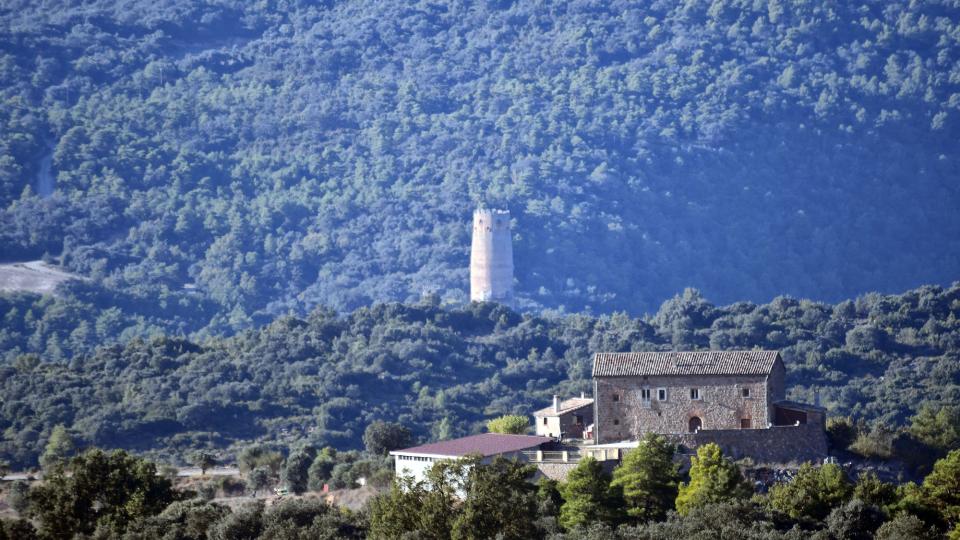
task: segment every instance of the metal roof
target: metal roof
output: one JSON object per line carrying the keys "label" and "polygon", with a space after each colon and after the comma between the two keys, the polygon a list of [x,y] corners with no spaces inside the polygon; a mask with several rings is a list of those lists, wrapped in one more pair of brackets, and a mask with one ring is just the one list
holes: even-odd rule
{"label": "metal roof", "polygon": [[672,375],[769,375],[779,355],[777,351],[751,350],[753,351],[723,351],[595,353],[592,377],[610,377]]}
{"label": "metal roof", "polygon": [[553,438],[536,436],[492,433],[484,433],[475,435],[418,446],[390,452],[390,455],[407,454],[424,455],[446,457],[460,457],[472,454],[479,454],[485,457],[537,447],[545,443],[552,442]]}
{"label": "metal roof", "polygon": [[559,404],[559,411],[555,411],[552,405],[537,411],[532,414],[537,417],[556,416],[582,408],[593,404],[593,398],[580,398],[578,397],[564,400]]}

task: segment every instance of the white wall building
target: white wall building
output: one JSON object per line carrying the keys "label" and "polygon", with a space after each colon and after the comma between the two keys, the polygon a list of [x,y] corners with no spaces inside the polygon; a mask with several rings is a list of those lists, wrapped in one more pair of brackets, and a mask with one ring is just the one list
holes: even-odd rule
{"label": "white wall building", "polygon": [[593,423],[593,399],[581,394],[580,398],[573,398],[561,401],[558,396],[554,395],[552,406],[536,411],[534,417],[537,435],[549,437],[576,438],[583,438],[586,427]]}
{"label": "white wall building", "polygon": [[524,452],[540,450],[541,445],[552,442],[552,438],[536,436],[489,433],[484,433],[461,438],[438,442],[390,452],[395,461],[395,470],[397,477],[405,476],[411,477],[416,481],[424,481],[428,470],[438,461],[460,459],[470,455],[478,455],[482,457],[482,462],[487,463],[497,456],[501,456],[520,461],[530,461]]}

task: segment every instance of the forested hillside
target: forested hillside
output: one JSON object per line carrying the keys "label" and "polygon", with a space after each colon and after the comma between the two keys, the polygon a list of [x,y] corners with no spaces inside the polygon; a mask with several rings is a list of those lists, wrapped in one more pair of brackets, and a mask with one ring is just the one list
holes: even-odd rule
{"label": "forested hillside", "polygon": [[956,279],[960,261],[958,141],[960,137],[960,9],[954,1],[787,2],[782,0],[509,2],[265,1],[97,1],[59,5],[17,0],[0,5],[0,253],[5,261],[61,255],[66,268],[94,279],[91,290],[62,302],[99,308],[124,305],[107,337],[134,333],[229,333],[292,311],[302,316],[319,304],[346,311],[381,301],[415,301],[426,291],[456,303],[465,300],[469,213],[479,203],[513,211],[518,287],[523,307],[644,313],[689,285],[721,302],[764,301],[783,293],[835,302],[869,290],[894,291]]}
{"label": "forested hillside", "polygon": [[225,448],[261,440],[285,448],[307,442],[315,446],[358,447],[365,427],[376,419],[402,423],[421,439],[445,438],[480,429],[486,419],[506,413],[526,414],[548,403],[553,392],[566,396],[589,390],[592,353],[599,351],[764,348],[781,350],[788,370],[788,398],[813,402],[816,390],[832,415],[851,415],[890,432],[926,404],[934,408],[960,403],[960,282],[947,289],[930,286],[892,296],[872,294],[834,305],[780,297],[768,304],[738,303],[723,307],[713,306],[692,289],[666,302],[655,315],[639,320],[620,313],[598,319],[580,314],[549,318],[517,314],[499,305],[475,304],[465,309],[446,309],[433,303],[377,305],[340,316],[321,308],[305,318],[284,317],[260,329],[244,331],[236,336],[197,342],[174,338],[139,339],[74,357],[69,363],[44,362],[35,354],[22,355],[0,367],[0,431],[0,457],[21,468],[35,463],[56,425],[63,424],[80,445],[133,449],[165,461],[190,455],[196,448]]}

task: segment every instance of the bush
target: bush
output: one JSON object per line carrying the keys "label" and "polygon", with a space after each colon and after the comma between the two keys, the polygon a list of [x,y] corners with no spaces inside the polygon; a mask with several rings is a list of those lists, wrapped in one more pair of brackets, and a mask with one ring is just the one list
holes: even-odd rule
{"label": "bush", "polygon": [[916,516],[906,513],[900,513],[891,520],[885,523],[878,528],[874,536],[875,540],[932,540],[941,536],[937,534]]}
{"label": "bush", "polygon": [[853,490],[841,468],[833,463],[817,467],[805,462],[790,482],[773,486],[769,494],[769,502],[773,508],[786,514],[795,519],[806,518],[817,520],[824,520],[833,508],[837,508],[849,498]]}
{"label": "bush", "polygon": [[835,538],[847,540],[872,540],[874,531],[885,521],[885,515],[880,509],[861,500],[854,498],[842,506],[833,509],[826,519],[828,529]]}
{"label": "bush", "polygon": [[826,428],[829,443],[831,448],[838,450],[847,450],[850,445],[856,440],[857,434],[857,429],[850,417],[831,417],[827,419]]}
{"label": "bush", "polygon": [[216,481],[218,487],[221,493],[225,496],[235,496],[242,495],[245,491],[245,483],[237,477],[227,476],[220,476]]}
{"label": "bush", "polygon": [[872,458],[886,460],[890,459],[893,455],[893,441],[896,434],[889,428],[881,424],[877,424],[867,432],[861,431],[853,443],[849,448],[850,451],[866,458]]}
{"label": "bush", "polygon": [[29,495],[30,485],[27,481],[19,480],[12,483],[8,489],[6,496],[7,503],[20,515],[25,515],[30,507]]}

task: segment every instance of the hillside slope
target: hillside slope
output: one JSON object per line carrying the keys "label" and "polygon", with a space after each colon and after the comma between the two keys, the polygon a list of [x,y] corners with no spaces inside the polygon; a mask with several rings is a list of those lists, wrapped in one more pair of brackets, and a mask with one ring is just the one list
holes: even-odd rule
{"label": "hillside slope", "polygon": [[321,309],[304,318],[283,318],[263,328],[203,343],[165,337],[102,348],[89,355],[76,356],[69,364],[43,363],[37,355],[22,355],[0,367],[0,432],[0,457],[22,466],[34,463],[55,424],[65,424],[82,445],[129,448],[167,460],[201,447],[224,448],[257,440],[289,447],[306,440],[317,446],[357,447],[367,423],[379,419],[404,423],[420,438],[445,438],[479,429],[485,419],[505,413],[527,414],[548,404],[553,393],[569,396],[590,390],[591,354],[600,351],[767,348],[781,350],[787,369],[788,398],[813,403],[816,390],[831,415],[845,414],[895,427],[925,404],[940,406],[960,403],[960,283],[948,289],[930,286],[891,296],[873,294],[831,305],[782,297],[763,305],[740,303],[718,308],[691,289],[666,302],[656,314],[643,321],[621,314],[600,318],[577,315],[549,318],[519,315],[497,305],[476,304],[467,309],[446,309],[433,305],[377,305],[340,317]]}
{"label": "hillside slope", "polygon": [[[784,293],[834,301],[870,290],[890,291],[956,279],[960,261],[960,167],[960,10],[954,2],[865,1],[852,3],[721,0],[436,3],[360,2],[94,2],[54,11],[25,0],[0,7],[0,124],[0,250],[8,260],[63,254],[66,266],[114,292],[157,305],[204,304],[203,320],[163,319],[162,328],[230,332],[290,311],[305,313],[318,304],[350,310],[374,301],[413,300],[430,290],[453,302],[465,299],[469,213],[478,204],[509,208],[514,213],[518,291],[524,306],[642,313],[689,285],[720,301],[765,300]],[[50,173],[57,189],[48,198],[34,195]]]}

